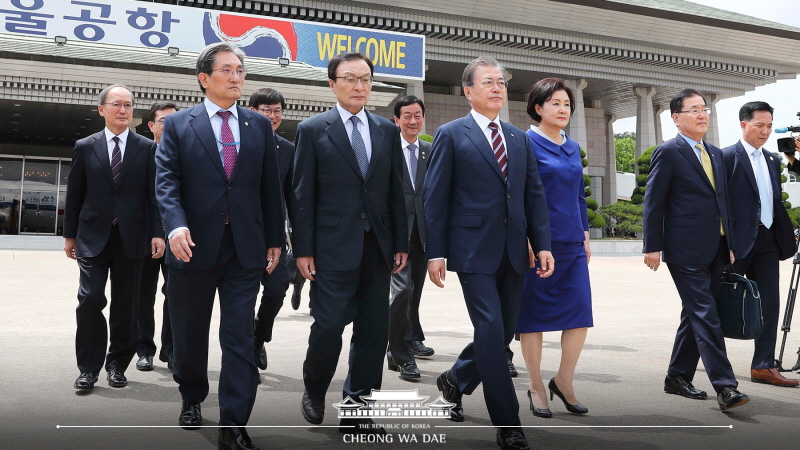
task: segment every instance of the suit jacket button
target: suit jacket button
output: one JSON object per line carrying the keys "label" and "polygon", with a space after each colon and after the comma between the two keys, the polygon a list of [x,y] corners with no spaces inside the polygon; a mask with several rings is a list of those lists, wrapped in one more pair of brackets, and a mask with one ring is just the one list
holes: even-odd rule
{"label": "suit jacket button", "polygon": [[508,221],[507,217],[505,220],[504,218],[504,223],[507,223]]}
{"label": "suit jacket button", "polygon": [[367,188],[364,188],[364,192],[366,193],[367,192]]}
{"label": "suit jacket button", "polygon": [[225,215],[225,211],[221,211],[221,215]]}
{"label": "suit jacket button", "polygon": [[411,213],[412,215],[416,215],[414,214],[417,212],[413,211]]}
{"label": "suit jacket button", "polygon": [[366,214],[365,213],[361,213],[361,217],[362,219],[366,218]]}
{"label": "suit jacket button", "polygon": [[230,186],[228,186],[227,189],[230,190],[233,188]]}

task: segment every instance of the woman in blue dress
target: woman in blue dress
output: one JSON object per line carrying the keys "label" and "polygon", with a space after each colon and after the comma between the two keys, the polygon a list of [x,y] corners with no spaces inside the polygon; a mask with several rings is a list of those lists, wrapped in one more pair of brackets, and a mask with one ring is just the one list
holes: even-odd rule
{"label": "woman in blue dress", "polygon": [[[528,394],[533,414],[539,417],[551,417],[540,369],[544,331],[561,331],[561,360],[557,375],[549,381],[550,399],[556,394],[563,402],[567,410],[580,415],[589,411],[576,398],[573,388],[574,373],[589,327],[593,326],[588,266],[590,254],[587,211],[584,193],[584,183],[579,144],[564,133],[575,106],[572,90],[562,79],[546,78],[536,83],[530,91],[527,112],[540,126],[532,126],[527,132],[537,160],[539,174],[545,189],[551,228],[552,252],[556,262],[554,274],[548,278],[539,278],[533,269],[526,274],[521,309],[517,326],[523,354],[530,378],[530,390]],[[537,264],[529,247],[532,268]]]}

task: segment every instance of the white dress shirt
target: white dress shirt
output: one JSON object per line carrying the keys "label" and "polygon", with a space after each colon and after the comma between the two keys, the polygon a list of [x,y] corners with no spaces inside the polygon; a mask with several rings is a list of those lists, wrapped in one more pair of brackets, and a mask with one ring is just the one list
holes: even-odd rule
{"label": "white dress shirt", "polygon": [[112,140],[115,136],[120,139],[119,145],[120,149],[120,153],[121,159],[124,159],[127,139],[129,133],[129,129],[127,128],[121,133],[117,136],[107,128],[104,128],[105,138],[107,142],[107,146],[109,158],[109,162],[111,162],[113,158],[113,151],[116,145],[116,143]]}
{"label": "white dress shirt", "polygon": [[491,120],[485,116],[477,112],[473,109],[471,113],[474,119],[485,135],[491,149],[494,150],[492,146],[492,140],[491,136],[492,132],[491,128],[489,128],[489,123],[493,122],[498,125],[498,130],[500,134],[503,144],[507,150],[507,145],[499,117],[499,113],[495,120]]}
{"label": "white dress shirt", "polygon": [[[767,161],[765,151],[762,146],[759,158],[761,159],[760,162],[761,170],[765,180],[767,180],[767,191],[770,198],[772,198],[772,194],[771,177],[767,165]],[[741,139],[740,141],[748,155],[754,174],[758,179],[756,172],[755,157],[754,155],[757,149],[745,141]]]}
{"label": "white dress shirt", "polygon": [[223,148],[221,135],[222,117],[216,113],[222,110],[230,111],[232,114],[228,119],[228,123],[231,129],[237,153],[239,152],[240,146],[240,132],[238,118],[238,109],[235,102],[230,108],[225,109],[215,104],[206,98],[203,103],[206,109],[216,141],[220,157],[224,166]]}
{"label": "white dress shirt", "polygon": [[[360,122],[358,126],[358,130],[364,142],[368,161],[371,161],[371,157],[372,151],[370,131],[367,116],[365,111],[363,108],[355,115],[359,118]],[[337,102],[337,108],[345,127],[347,133],[348,139],[351,139],[353,128],[353,124],[350,118],[354,115],[345,109]]]}
{"label": "white dress shirt", "polygon": [[[401,134],[401,143],[403,150],[405,160],[409,175],[410,176],[412,172],[411,163],[411,150],[407,147],[412,144],[416,146],[414,153],[418,164],[420,152],[419,141],[418,139],[411,143],[405,140]],[[415,180],[411,178],[412,187],[416,190]]]}

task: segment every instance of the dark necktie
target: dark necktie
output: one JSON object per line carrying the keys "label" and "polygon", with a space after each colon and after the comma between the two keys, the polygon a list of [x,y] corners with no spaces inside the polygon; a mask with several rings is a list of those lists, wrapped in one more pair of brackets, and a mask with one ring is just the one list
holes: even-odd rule
{"label": "dark necktie", "polygon": [[506,149],[499,131],[498,125],[491,121],[488,126],[491,130],[491,141],[494,154],[504,178],[507,178],[507,154]]}
{"label": "dark necktie", "polygon": [[228,122],[229,117],[233,114],[231,111],[222,110],[217,113],[222,119],[220,142],[222,143],[223,149],[223,164],[225,172],[227,178],[230,179],[237,160],[238,155],[232,131]]}
{"label": "dark necktie", "polygon": [[[368,170],[369,162],[364,141],[358,128],[358,125],[361,121],[357,116],[353,115],[349,120],[352,122],[351,143],[362,175],[365,179]],[[369,215],[366,211],[361,216],[365,219],[365,231],[370,231],[371,227]]]}
{"label": "dark necktie", "polygon": [[409,171],[412,183],[412,186],[416,189],[415,183],[417,174],[418,166],[418,159],[416,155],[417,146],[413,144],[408,144],[407,148],[409,152]]}
{"label": "dark necktie", "polygon": [[[114,181],[115,189],[118,188],[121,181],[121,177],[120,176],[122,159],[120,145],[119,147],[120,137],[115,136],[111,139],[115,142],[115,146],[112,152],[111,165],[111,169],[113,181]],[[118,220],[115,213],[112,222],[113,225],[117,225]]]}

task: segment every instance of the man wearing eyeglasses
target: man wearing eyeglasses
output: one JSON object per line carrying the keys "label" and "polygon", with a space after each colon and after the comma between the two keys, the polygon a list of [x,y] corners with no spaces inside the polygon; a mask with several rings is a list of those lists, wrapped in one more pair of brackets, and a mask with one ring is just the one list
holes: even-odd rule
{"label": "man wearing eyeglasses", "polygon": [[[304,392],[301,400],[302,412],[308,423],[321,424],[324,417],[325,396],[336,369],[342,345],[342,334],[346,325],[353,323],[348,374],[344,383],[342,397],[358,402],[373,390],[381,388],[384,355],[388,340],[389,295],[390,277],[404,268],[408,254],[408,234],[402,181],[403,159],[399,129],[392,123],[365,110],[372,87],[373,62],[360,53],[346,53],[332,58],[328,65],[329,86],[336,97],[337,105],[329,111],[303,121],[298,125],[290,207],[294,250],[298,268],[306,279],[313,281],[310,293],[311,308],[314,319],[303,369]],[[367,418],[340,420],[339,431],[343,433],[386,433]]]}
{"label": "man wearing eyeglasses", "polygon": [[463,422],[462,395],[470,395],[482,383],[485,402],[492,423],[496,428],[496,443],[504,450],[527,450],[529,445],[520,425],[519,406],[505,350],[515,333],[522,297],[524,277],[530,266],[528,241],[541,264],[537,271],[540,277],[550,277],[555,268],[551,248],[549,214],[535,156],[529,140],[522,130],[500,120],[499,113],[507,102],[506,70],[493,57],[482,56],[469,63],[462,73],[462,87],[472,109],[466,116],[439,127],[434,137],[423,196],[426,219],[426,253],[429,279],[441,289],[445,278],[445,270],[457,272],[474,330],[474,340],[463,349],[452,367],[437,378],[437,386],[447,401],[456,405],[450,412],[450,421]]}
{"label": "man wearing eyeglasses", "polygon": [[[78,294],[76,345],[77,360],[80,374],[73,386],[80,390],[92,390],[100,370],[105,365],[108,384],[112,387],[127,386],[125,372],[135,353],[137,336],[137,313],[142,267],[145,258],[157,259],[164,254],[164,234],[157,208],[154,188],[156,168],[154,158],[156,143],[127,129],[133,116],[133,95],[127,87],[117,84],[105,88],[99,95],[98,112],[105,120],[105,130],[75,142],[64,214],[65,250],[67,257],[77,260],[80,270],[80,286]],[[111,281],[111,301],[108,326],[103,313],[107,301],[105,291],[109,273]]]}
{"label": "man wearing eyeglasses", "polygon": [[671,117],[679,131],[678,135],[658,146],[652,154],[643,207],[644,263],[653,270],[657,270],[663,256],[682,301],[682,312],[664,385],[664,392],[698,400],[707,399],[707,393],[694,387],[692,383],[700,357],[717,396],[719,407],[723,411],[743,405],[749,401],[748,396],[736,390],[738,384],[728,358],[715,301],[724,266],[735,261],[733,231],[730,225],[727,178],[721,150],[702,140],[708,129],[710,109],[701,93],[693,89],[683,89],[670,100]]}
{"label": "man wearing eyeglasses", "polygon": [[219,335],[222,357],[218,394],[220,412],[219,416],[218,447],[230,449],[256,449],[245,428],[254,404],[259,376],[253,349],[253,330],[254,310],[263,271],[272,272],[279,260],[284,237],[282,198],[273,132],[269,119],[235,104],[241,96],[245,76],[244,53],[238,48],[221,41],[208,46],[199,53],[196,66],[198,82],[206,98],[203,103],[167,116],[162,139],[157,151],[157,194],[165,231],[169,239],[167,256],[169,313],[173,328],[174,378],[179,385],[183,402],[178,424],[186,429],[195,429],[203,424],[201,406],[208,394],[208,339],[215,294],[219,295],[220,320]]}
{"label": "man wearing eyeglasses", "polygon": [[[272,273],[263,272],[261,282],[264,289],[256,316],[254,327],[255,339],[254,345],[257,365],[262,370],[267,370],[268,361],[265,343],[272,341],[272,332],[275,318],[282,306],[289,284],[289,276],[285,252],[282,252],[280,260]],[[274,134],[280,177],[280,182],[285,196],[291,191],[291,178],[289,174],[294,157],[295,147],[291,142],[276,133],[283,119],[283,111],[286,106],[285,99],[281,93],[271,88],[261,88],[252,93],[249,102],[250,110],[259,112],[270,120]]]}

